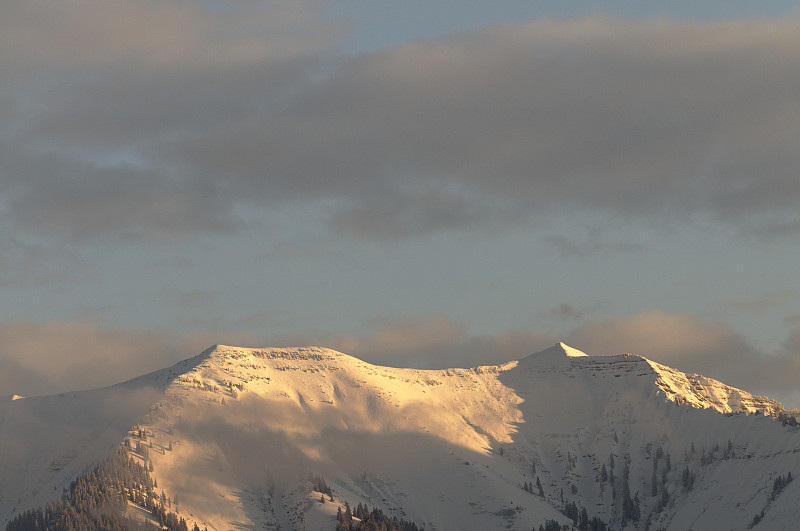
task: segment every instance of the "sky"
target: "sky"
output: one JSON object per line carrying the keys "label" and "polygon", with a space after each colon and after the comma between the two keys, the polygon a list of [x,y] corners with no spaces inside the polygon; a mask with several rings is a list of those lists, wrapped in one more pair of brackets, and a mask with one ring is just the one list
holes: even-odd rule
{"label": "sky", "polygon": [[0,5],[0,394],[37,395],[107,385],[170,365],[215,344],[259,347],[313,345],[330,347],[377,364],[431,368],[503,363],[563,342],[594,355],[633,353],[800,407],[800,148],[800,12],[789,2],[315,2],[136,0],[31,0]]}

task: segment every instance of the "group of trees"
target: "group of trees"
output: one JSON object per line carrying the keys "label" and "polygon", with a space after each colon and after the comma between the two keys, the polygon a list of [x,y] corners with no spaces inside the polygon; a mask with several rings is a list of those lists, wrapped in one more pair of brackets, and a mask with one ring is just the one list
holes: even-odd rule
{"label": "group of trees", "polygon": [[[568,525],[562,526],[558,521],[549,519],[545,521],[545,523],[539,526],[538,531],[569,531],[571,526]],[[534,527],[532,531],[537,531]]]}
{"label": "group of trees", "polygon": [[[589,520],[588,519],[584,522],[580,522],[576,524],[581,531],[606,531],[609,529],[606,524],[596,517]],[[561,525],[557,520],[548,519],[538,527],[538,531],[571,531],[575,529],[575,527],[568,524]],[[536,526],[531,531],[537,531]]]}
{"label": "group of trees", "polygon": [[790,410],[784,410],[777,413],[776,418],[778,420],[785,426],[797,427],[800,426],[800,409],[792,409]]}
{"label": "group of trees", "polygon": [[793,481],[793,477],[790,470],[786,476],[781,475],[776,478],[773,484],[772,492],[770,498],[771,501],[775,499],[787,485]]}
{"label": "group of trees", "polygon": [[[359,503],[354,512],[348,503],[345,503],[345,512],[339,507],[337,514],[337,518],[336,531],[425,531],[416,526],[413,522],[409,522],[385,515],[380,509],[376,508],[369,510],[367,506]],[[358,518],[360,521],[356,523],[353,522],[353,517]]]}
{"label": "group of trees", "polygon": [[566,503],[561,513],[573,520],[573,524],[579,531],[608,531],[608,525],[596,516],[590,518],[585,507],[581,507],[579,511],[577,504],[574,501]]}
{"label": "group of trees", "polygon": [[532,482],[525,482],[523,486],[523,490],[532,494],[538,494],[538,496],[544,498],[543,487],[539,478],[537,474],[535,487]]}
{"label": "group of trees", "polygon": [[[788,484],[792,482],[793,478],[790,470],[786,476],[781,475],[776,478],[773,483],[773,487],[767,506],[773,501],[774,501],[781,492]],[[766,507],[760,511],[760,513],[756,514],[748,526],[748,530],[754,527],[764,518]]]}
{"label": "group of trees", "polygon": [[[651,458],[652,472],[650,479],[649,498],[655,498],[655,503],[646,503],[644,498],[640,499],[640,492],[632,492],[630,485],[630,458],[626,453],[620,477],[615,476],[615,458],[613,453],[609,455],[608,461],[601,464],[596,477],[600,485],[601,495],[604,484],[609,483],[612,488],[612,500],[617,509],[614,511],[622,526],[629,524],[640,525],[643,521],[646,528],[673,500],[673,495],[668,488],[668,476],[672,470],[672,456],[659,445],[648,443],[644,448],[646,455]],[[685,464],[680,473],[679,485],[686,491],[690,491],[695,487],[696,471],[719,460],[733,459],[737,457],[737,449],[732,441],[728,440],[726,445],[715,444],[707,450],[704,446],[698,453],[693,442],[686,450]],[[539,531],[555,531],[563,529],[596,530],[609,530],[608,524],[596,517],[590,518],[586,509],[573,501],[565,500],[563,487],[561,493],[562,513],[572,520],[572,526],[563,526],[554,520],[548,520],[538,527]],[[769,500],[775,500],[793,479],[792,472],[775,478]],[[794,418],[800,418],[800,411],[794,410],[784,414],[779,420],[790,426],[800,425]],[[534,493],[539,489],[539,495],[543,497],[538,476],[535,485],[527,481],[523,483],[523,491]],[[575,469],[575,456],[568,451],[565,467],[569,470]],[[749,523],[751,528],[764,517],[764,510]],[[535,473],[537,467],[533,466],[531,470]],[[571,493],[576,494],[574,485]],[[647,506],[652,509],[646,514]]]}
{"label": "group of trees", "polygon": [[[313,490],[321,493],[322,495],[327,494],[332,502],[334,500],[333,495],[332,489],[327,485],[323,477],[319,475],[311,476],[310,479],[312,483]],[[320,499],[324,502],[324,496]]]}
{"label": "group of trees", "polygon": [[[127,448],[120,446],[115,452],[92,469],[78,476],[70,485],[60,500],[47,506],[29,510],[18,515],[7,524],[6,531],[118,531],[159,529],[165,527],[170,531],[189,531],[186,521],[165,508],[166,496],[159,497],[155,492],[156,485],[147,468],[129,455]],[[131,518],[127,513],[128,502],[137,503],[150,512],[159,526]],[[196,523],[191,531],[201,531]]]}

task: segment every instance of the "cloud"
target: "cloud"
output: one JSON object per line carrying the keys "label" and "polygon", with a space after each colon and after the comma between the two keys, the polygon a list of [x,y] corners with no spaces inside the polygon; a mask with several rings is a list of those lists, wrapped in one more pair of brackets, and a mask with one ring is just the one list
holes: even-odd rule
{"label": "cloud", "polygon": [[575,320],[583,318],[585,316],[586,312],[591,310],[591,308],[585,308],[577,307],[570,303],[562,303],[542,313],[543,317],[548,319],[563,320]]}
{"label": "cloud", "polygon": [[152,152],[166,139],[183,138],[205,128],[226,128],[280,105],[281,97],[306,77],[306,64],[340,32],[335,23],[322,24],[317,20],[310,3],[263,2],[257,5],[234,2],[208,10],[198,3],[114,0],[110,2],[67,2],[54,6],[37,1],[2,8],[0,19],[0,61],[7,81],[0,90],[0,171],[4,201],[0,202],[0,222],[30,234],[81,241],[99,238],[111,241],[121,236],[156,237],[225,231],[241,226],[236,207],[250,193],[241,187],[229,191],[223,175],[198,176],[186,171],[188,160],[178,159],[171,166]]}
{"label": "cloud", "polygon": [[[800,403],[796,375],[800,369],[800,325],[795,327],[783,350],[774,353],[762,350],[751,344],[725,324],[705,321],[687,314],[669,313],[662,310],[653,310],[618,319],[585,321],[560,336],[547,333],[510,330],[496,334],[478,335],[470,334],[467,327],[441,314],[433,314],[404,319],[386,318],[374,320],[362,336],[325,335],[284,337],[272,343],[279,346],[318,345],[335,349],[374,364],[421,368],[441,368],[499,364],[539,352],[561,341],[592,355],[636,354],[687,373],[698,373],[752,393],[766,395],[784,402],[789,407]],[[566,304],[552,309],[555,314],[569,317],[580,311]]]}
{"label": "cloud", "polygon": [[800,408],[800,389],[798,385],[797,376],[800,372],[800,325],[796,325],[791,331],[782,348],[778,351],[758,358],[757,363],[748,373],[749,380],[754,388],[761,389],[763,394],[781,400],[787,408]]}
{"label": "cloud", "polygon": [[800,325],[794,327],[782,349],[776,352],[770,352],[751,344],[725,324],[705,321],[688,315],[654,310],[624,318],[589,322],[577,327],[567,334],[566,342],[591,354],[617,354],[625,352],[633,353],[688,373],[698,373],[752,393],[764,395],[784,402],[787,407],[798,407],[800,399],[796,376],[800,370]]}
{"label": "cloud", "polygon": [[641,245],[623,242],[609,242],[604,240],[600,231],[592,230],[583,241],[575,241],[569,238],[559,235],[550,235],[545,237],[544,240],[559,250],[562,255],[566,257],[579,256],[584,256],[602,251],[608,251],[618,253],[629,252],[641,250]]}
{"label": "cloud", "polygon": [[741,301],[731,301],[730,306],[738,310],[750,313],[761,314],[772,308],[778,307],[797,296],[797,292],[793,290],[780,290],[764,294],[756,299]]}
{"label": "cloud", "polygon": [[785,344],[785,347],[787,351],[796,353],[800,352],[800,324],[795,326]]}
{"label": "cloud", "polygon": [[269,338],[238,333],[220,334],[197,332],[183,336],[162,332],[142,332],[111,327],[95,320],[47,322],[22,321],[0,324],[0,395],[17,394],[31,396],[111,385],[172,364],[197,354],[212,344],[226,344],[249,347],[317,345],[335,349],[374,364],[422,368],[466,367],[499,364],[544,350],[561,340],[592,355],[634,353],[685,372],[702,374],[754,393],[782,400],[787,407],[796,407],[800,402],[796,376],[800,370],[800,324],[794,327],[780,352],[768,353],[753,347],[724,324],[703,321],[688,315],[653,310],[625,318],[590,322],[577,326],[562,337],[541,333],[511,330],[493,334],[471,335],[467,327],[441,314],[432,314],[409,318],[383,318],[372,321],[363,335],[310,334]]}
{"label": "cloud", "polygon": [[112,327],[95,320],[45,322],[21,321],[0,324],[0,395],[17,394],[28,396],[51,394],[75,390],[107,386],[156,370],[167,367],[181,360],[194,356],[212,344],[225,343],[247,346],[263,346],[266,340],[242,334],[224,334],[196,333],[186,336],[163,332],[145,332]]}
{"label": "cloud", "polygon": [[4,152],[9,156],[4,160],[16,162],[25,170],[17,174],[10,174],[5,186],[8,193],[6,214],[14,226],[35,234],[55,235],[77,241],[100,238],[151,238],[197,231],[221,233],[231,231],[239,222],[227,208],[222,208],[225,201],[198,187],[187,188],[172,182],[163,172],[153,171],[128,163],[117,163],[106,166],[64,155],[38,155],[21,148],[12,154],[10,149]]}
{"label": "cloud", "polygon": [[625,318],[588,322],[572,330],[567,337],[567,342],[588,353],[605,354],[634,353],[686,372],[695,372],[736,385],[742,378],[743,367],[748,367],[761,354],[725,324],[703,321],[686,314],[669,313],[659,310],[653,310]]}
{"label": "cloud", "polygon": [[[342,28],[320,21],[312,8],[283,3],[239,4],[215,11],[184,2],[119,2],[52,5],[36,1],[2,8],[0,63],[13,75],[0,94],[3,205],[0,214],[3,223],[39,236],[79,238],[194,234],[239,229],[242,207],[265,211],[288,202],[326,200],[338,207],[328,220],[332,230],[375,239],[416,236],[435,231],[537,221],[557,213],[587,211],[607,217],[655,222],[710,218],[756,236],[797,234],[800,156],[793,141],[800,136],[800,43],[796,18],[705,23],[664,19],[624,21],[598,16],[497,27],[355,56],[336,54],[336,40]],[[556,238],[553,244],[582,253],[584,246]]]}
{"label": "cloud", "polygon": [[314,344],[331,348],[359,358],[371,363],[393,366],[428,368],[468,367],[504,363],[542,350],[556,343],[557,339],[550,335],[513,331],[509,331],[494,335],[470,335],[464,326],[439,313],[406,319],[390,318],[377,319],[372,322],[367,333],[361,337],[333,335],[283,338],[280,343],[287,346],[296,346],[300,344]]}
{"label": "cloud", "polygon": [[542,350],[554,344],[556,339],[548,336],[511,331],[495,335],[476,336],[468,334],[463,326],[442,315],[433,314],[411,319],[377,319],[370,324],[369,332],[361,337],[334,335],[312,335],[272,338],[236,333],[195,332],[185,336],[164,332],[146,332],[116,328],[95,320],[41,322],[21,321],[0,324],[0,395],[18,394],[32,396],[106,386],[166,367],[197,354],[212,344],[227,344],[246,347],[293,346],[317,345],[335,349],[373,363],[386,365],[427,368],[465,367],[501,363]]}
{"label": "cloud", "polygon": [[263,2],[256,6],[234,1],[211,9],[201,3],[150,0],[134,1],[126,0],[63,2],[57,5],[41,0],[32,0],[26,3],[3,6],[3,16],[0,20],[0,61],[8,68],[23,70],[50,68],[64,68],[68,69],[125,64],[136,67],[185,64],[189,66],[217,63],[235,64],[265,57],[281,57],[306,53],[329,43],[330,33],[336,24],[330,23],[328,32],[321,32],[308,15],[315,8],[309,1],[290,4],[279,2]]}
{"label": "cloud", "polygon": [[88,321],[47,323],[20,321],[0,325],[0,357],[3,367],[0,389],[3,394],[14,393],[24,395],[51,394],[68,390],[106,386],[166,366],[190,355],[183,355],[181,342],[166,334],[152,333],[138,333],[108,328],[96,322]]}
{"label": "cloud", "polygon": [[388,191],[370,200],[339,211],[331,218],[335,228],[365,239],[375,240],[392,239],[423,234],[435,230],[473,227],[481,224],[484,209],[452,190],[424,189],[401,189]]}

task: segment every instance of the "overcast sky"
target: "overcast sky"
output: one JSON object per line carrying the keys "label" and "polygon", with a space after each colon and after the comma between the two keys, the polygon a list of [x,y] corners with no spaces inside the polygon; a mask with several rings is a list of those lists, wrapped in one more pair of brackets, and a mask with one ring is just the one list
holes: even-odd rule
{"label": "overcast sky", "polygon": [[534,353],[562,340],[590,354],[634,353],[800,407],[800,13],[787,2],[350,2],[218,2],[143,0],[27,1],[0,5],[0,394],[33,395],[106,385],[172,364],[216,343],[246,346],[324,345],[375,363],[426,368],[500,363]]}

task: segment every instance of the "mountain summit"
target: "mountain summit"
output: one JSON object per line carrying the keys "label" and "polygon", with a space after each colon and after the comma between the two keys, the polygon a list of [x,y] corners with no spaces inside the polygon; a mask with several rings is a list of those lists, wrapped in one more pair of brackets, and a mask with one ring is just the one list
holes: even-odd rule
{"label": "mountain summit", "polygon": [[520,366],[533,368],[541,370],[547,370],[557,368],[565,368],[570,366],[572,358],[586,357],[586,354],[561,342],[543,351],[531,355],[512,363]]}
{"label": "mountain summit", "polygon": [[7,521],[21,511],[51,502],[85,469],[122,444],[151,473],[172,509],[189,523],[210,529],[335,529],[337,509],[367,507],[427,529],[531,529],[552,522],[619,529],[790,529],[800,518],[800,482],[790,482],[800,471],[800,433],[777,403],[698,375],[689,375],[635,355],[590,356],[562,343],[509,364],[464,369],[423,370],[380,367],[326,348],[250,349],[219,345],[174,366],[104,389],[0,403],[0,518]]}

